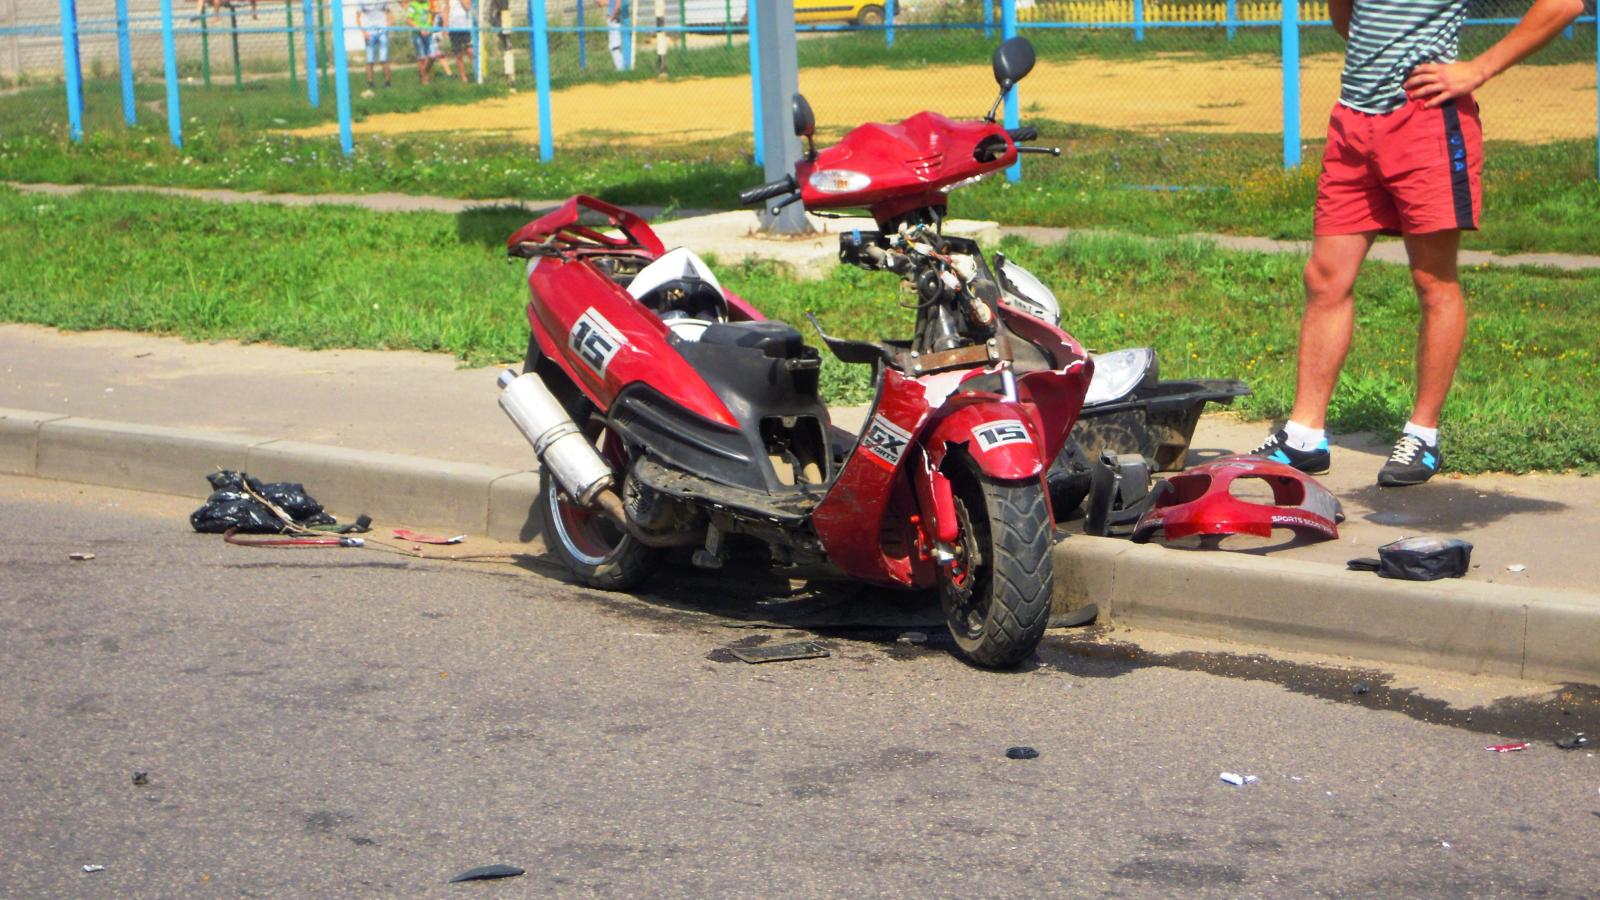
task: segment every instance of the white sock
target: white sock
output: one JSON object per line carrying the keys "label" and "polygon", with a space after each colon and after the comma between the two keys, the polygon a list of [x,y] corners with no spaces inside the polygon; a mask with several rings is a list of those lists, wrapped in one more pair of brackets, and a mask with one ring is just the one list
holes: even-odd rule
{"label": "white sock", "polygon": [[1290,420],[1286,422],[1284,428],[1287,444],[1293,449],[1301,451],[1309,451],[1319,449],[1325,441],[1326,435],[1324,429],[1313,429]]}
{"label": "white sock", "polygon": [[1416,436],[1429,446],[1438,446],[1438,427],[1424,427],[1408,421],[1403,429],[1403,433]]}

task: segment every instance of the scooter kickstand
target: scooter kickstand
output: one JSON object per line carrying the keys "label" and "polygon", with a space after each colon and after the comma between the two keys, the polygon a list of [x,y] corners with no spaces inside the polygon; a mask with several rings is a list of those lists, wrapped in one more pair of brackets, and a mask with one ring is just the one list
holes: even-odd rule
{"label": "scooter kickstand", "polygon": [[694,566],[701,569],[716,570],[723,568],[726,559],[723,547],[723,534],[714,524],[707,527],[705,548],[694,550],[691,561]]}

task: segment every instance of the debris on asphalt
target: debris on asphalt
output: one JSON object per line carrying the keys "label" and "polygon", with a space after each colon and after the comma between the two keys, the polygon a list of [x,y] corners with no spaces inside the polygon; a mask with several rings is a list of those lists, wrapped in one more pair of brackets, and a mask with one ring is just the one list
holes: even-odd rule
{"label": "debris on asphalt", "polygon": [[1348,568],[1363,571],[1376,571],[1380,577],[1418,581],[1427,581],[1464,576],[1470,567],[1470,556],[1473,546],[1470,542],[1454,538],[1422,537],[1408,537],[1379,546],[1379,558],[1358,558],[1347,561]]}
{"label": "debris on asphalt", "polygon": [[95,873],[104,871],[106,867],[102,865],[92,864],[86,864],[82,866],[82,871],[86,873]]}
{"label": "debris on asphalt", "polygon": [[1359,695],[1364,695],[1370,693],[1371,689],[1371,685],[1365,681],[1359,681],[1354,684],[1351,689],[1352,694]]}
{"label": "debris on asphalt", "polygon": [[1077,609],[1069,611],[1058,616],[1052,616],[1049,622],[1049,628],[1061,628],[1080,627],[1094,623],[1098,616],[1099,611],[1096,603],[1089,603]]}
{"label": "debris on asphalt", "polygon": [[1005,754],[1007,758],[1015,760],[1025,760],[1037,758],[1040,754],[1035,748],[1024,746],[1015,746],[1007,749]]}
{"label": "debris on asphalt", "polygon": [[1505,753],[1525,750],[1531,745],[1527,742],[1517,742],[1505,744],[1492,745],[1485,748],[1487,750],[1498,753]]}
{"label": "debris on asphalt", "polygon": [[915,645],[925,644],[928,639],[927,633],[919,631],[908,631],[902,633],[897,637],[896,642],[900,644]]}
{"label": "debris on asphalt", "polygon": [[406,529],[395,529],[392,533],[395,538],[416,543],[439,545],[452,545],[464,542],[467,536],[463,534],[450,537],[441,537],[422,534]]}
{"label": "debris on asphalt", "polygon": [[525,870],[519,867],[503,864],[491,864],[470,869],[450,879],[448,883],[453,883],[480,880],[488,880],[520,876],[525,874]]}
{"label": "debris on asphalt", "polygon": [[241,546],[268,547],[317,547],[321,546],[334,547],[360,548],[366,546],[363,538],[334,535],[321,536],[304,534],[292,536],[245,539],[237,537],[239,530],[231,528],[223,532],[223,539],[228,543]]}
{"label": "debris on asphalt", "polygon": [[1452,849],[1452,844],[1447,841],[1441,841],[1441,849]]}
{"label": "debris on asphalt", "polygon": [[1573,750],[1589,745],[1589,740],[1583,732],[1577,732],[1558,739],[1554,742],[1556,747],[1565,750]]}
{"label": "debris on asphalt", "polygon": [[827,657],[830,655],[829,651],[812,640],[782,644],[771,644],[747,647],[725,647],[735,657],[744,662],[753,664]]}
{"label": "debris on asphalt", "polygon": [[1519,573],[1526,570],[1526,566],[1522,564],[1511,564],[1506,567],[1507,571],[1513,573]]}
{"label": "debris on asphalt", "polygon": [[1244,775],[1225,771],[1220,774],[1220,780],[1232,786],[1243,786],[1255,783],[1259,781],[1259,777],[1254,775]]}
{"label": "debris on asphalt", "polygon": [[245,473],[223,470],[206,476],[214,490],[204,505],[191,514],[190,521],[195,531],[206,533],[221,533],[231,529],[246,533],[278,533],[291,526],[309,527],[336,524],[336,520],[325,512],[321,504],[311,498],[301,483],[265,483]]}
{"label": "debris on asphalt", "polygon": [[135,786],[145,786],[149,784],[149,777],[147,772],[141,771],[135,771],[132,775],[132,784]]}
{"label": "debris on asphalt", "polygon": [[72,552],[68,554],[70,560],[77,561],[85,561],[92,560],[96,558],[95,554],[91,552]]}

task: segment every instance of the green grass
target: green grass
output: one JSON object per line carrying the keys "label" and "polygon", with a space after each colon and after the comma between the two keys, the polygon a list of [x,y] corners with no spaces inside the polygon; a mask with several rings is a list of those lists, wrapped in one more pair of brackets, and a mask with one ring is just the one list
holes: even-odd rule
{"label": "green grass", "polygon": [[[76,329],[111,328],[205,339],[230,338],[310,348],[348,347],[440,350],[475,364],[519,359],[526,343],[521,268],[503,260],[503,237],[527,216],[520,211],[488,210],[462,214],[379,214],[353,209],[222,205],[146,195],[96,193],[61,199],[0,190],[0,319]],[[1065,327],[1091,348],[1154,344],[1167,377],[1239,377],[1257,391],[1241,408],[1259,417],[1282,416],[1291,400],[1300,290],[1299,261],[1291,256],[1234,253],[1187,241],[1090,237],[1045,248],[1009,239],[1003,249],[1052,285],[1063,301]],[[1465,273],[1471,316],[1468,347],[1446,415],[1445,435],[1456,471],[1600,470],[1600,367],[1591,324],[1600,312],[1600,274],[1485,268]],[[1407,272],[1399,267],[1373,264],[1358,287],[1358,334],[1330,415],[1333,429],[1392,432],[1408,413],[1416,312]],[[766,265],[718,265],[723,281],[775,317],[799,324],[814,309],[829,329],[857,338],[906,333],[910,318],[892,277],[845,268],[823,281],[798,283]],[[838,402],[866,399],[865,370],[827,361],[824,388]]]}

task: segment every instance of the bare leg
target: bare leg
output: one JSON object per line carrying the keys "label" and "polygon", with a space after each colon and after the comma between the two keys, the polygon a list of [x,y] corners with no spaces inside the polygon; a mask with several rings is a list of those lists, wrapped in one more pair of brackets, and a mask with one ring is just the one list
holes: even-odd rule
{"label": "bare leg", "polygon": [[1353,289],[1357,276],[1376,235],[1369,233],[1315,237],[1304,275],[1306,298],[1299,343],[1296,397],[1289,419],[1313,429],[1325,428],[1326,411],[1350,344],[1354,319]]}
{"label": "bare leg", "polygon": [[1465,304],[1457,273],[1457,260],[1460,232],[1452,230],[1427,234],[1406,236],[1405,240],[1422,315],[1417,352],[1417,381],[1415,406],[1410,420],[1423,427],[1437,427],[1441,410],[1451,386],[1464,341],[1466,328]]}

